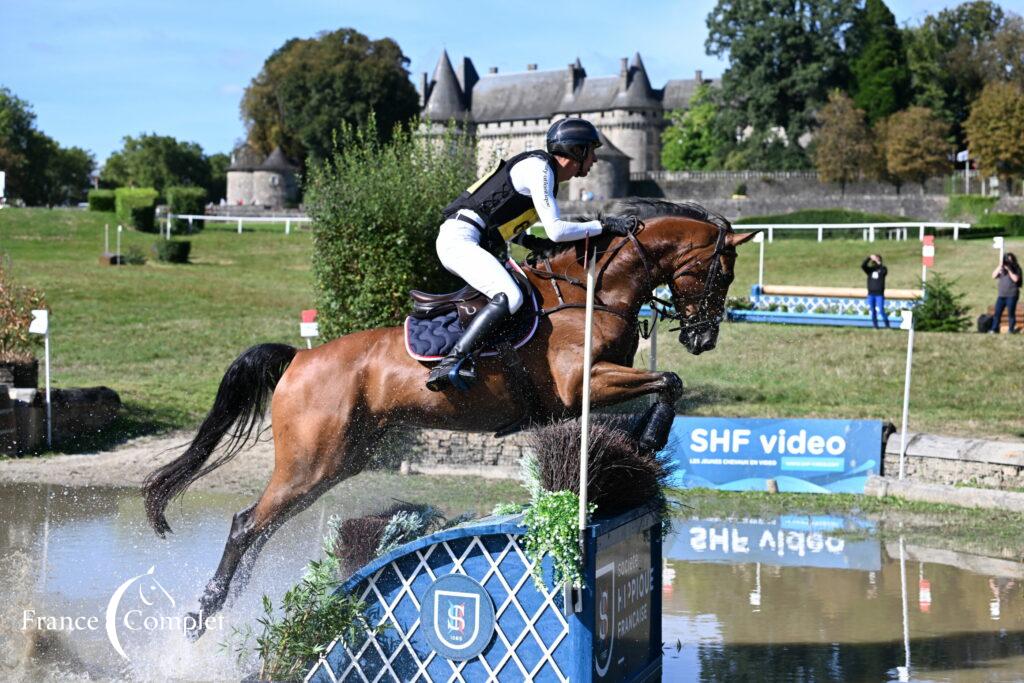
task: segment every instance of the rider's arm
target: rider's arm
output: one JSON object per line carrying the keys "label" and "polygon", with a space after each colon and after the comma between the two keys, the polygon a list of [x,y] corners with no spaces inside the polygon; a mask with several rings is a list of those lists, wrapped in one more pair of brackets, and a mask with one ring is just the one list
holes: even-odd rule
{"label": "rider's arm", "polygon": [[531,197],[541,222],[549,239],[556,242],[566,242],[600,234],[602,230],[600,222],[596,220],[580,223],[567,221],[560,219],[560,212],[555,196],[555,174],[547,163],[539,157],[528,157],[515,164],[510,171],[510,176],[516,191]]}

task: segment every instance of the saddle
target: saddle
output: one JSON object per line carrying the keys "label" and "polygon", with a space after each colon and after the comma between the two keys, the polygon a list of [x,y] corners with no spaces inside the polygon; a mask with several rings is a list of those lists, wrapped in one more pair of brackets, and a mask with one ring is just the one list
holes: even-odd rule
{"label": "saddle", "polygon": [[[457,291],[446,293],[429,293],[413,289],[409,293],[412,304],[410,317],[421,320],[432,319],[455,311],[463,328],[489,301],[488,297],[471,286],[467,285]],[[525,302],[531,302],[533,288],[526,276],[511,259],[505,265],[506,270],[513,278],[523,293]]]}

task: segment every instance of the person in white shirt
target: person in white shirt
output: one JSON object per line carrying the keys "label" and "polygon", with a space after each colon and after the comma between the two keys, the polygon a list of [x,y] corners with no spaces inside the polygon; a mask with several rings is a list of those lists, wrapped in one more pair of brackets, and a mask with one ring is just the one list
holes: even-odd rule
{"label": "person in white shirt", "polygon": [[585,177],[597,160],[595,151],[601,144],[597,129],[584,119],[568,118],[553,123],[546,134],[546,150],[531,150],[502,161],[446,207],[436,243],[437,254],[445,268],[488,297],[490,301],[473,319],[450,353],[433,367],[426,383],[431,391],[440,391],[451,385],[451,374],[457,372],[464,381],[472,382],[476,377],[471,364],[461,363],[475,351],[486,337],[523,304],[523,296],[518,286],[497,257],[505,253],[506,245],[539,219],[549,239],[555,242],[567,242],[601,234],[626,235],[635,221],[625,217],[604,217],[600,221],[574,222],[563,220],[555,197],[557,184],[575,177]]}

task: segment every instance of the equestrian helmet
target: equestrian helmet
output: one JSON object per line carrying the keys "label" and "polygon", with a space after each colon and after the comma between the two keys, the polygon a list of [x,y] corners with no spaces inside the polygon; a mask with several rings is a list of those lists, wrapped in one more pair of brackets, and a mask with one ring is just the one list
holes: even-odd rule
{"label": "equestrian helmet", "polygon": [[557,154],[574,160],[582,165],[588,154],[590,148],[596,148],[602,145],[596,126],[585,120],[577,118],[566,118],[555,122],[548,130],[546,137],[547,151],[551,154]]}

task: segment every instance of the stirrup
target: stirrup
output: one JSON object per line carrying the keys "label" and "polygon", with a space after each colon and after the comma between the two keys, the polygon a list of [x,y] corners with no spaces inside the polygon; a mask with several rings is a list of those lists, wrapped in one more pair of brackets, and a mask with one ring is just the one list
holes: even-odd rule
{"label": "stirrup", "polygon": [[[447,377],[452,386],[460,391],[465,392],[469,390],[471,383],[475,382],[477,377],[474,364],[472,358],[472,353],[458,360],[454,366],[449,371]],[[465,375],[463,375],[463,365],[467,360],[470,361],[470,365],[465,371]]]}

